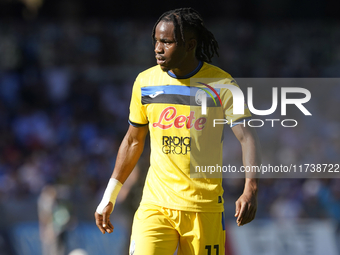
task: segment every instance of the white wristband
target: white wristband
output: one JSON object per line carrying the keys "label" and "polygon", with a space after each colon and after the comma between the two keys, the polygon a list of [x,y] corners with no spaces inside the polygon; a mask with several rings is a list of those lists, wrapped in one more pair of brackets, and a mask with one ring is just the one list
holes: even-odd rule
{"label": "white wristband", "polygon": [[[102,199],[96,210],[97,213],[101,215],[103,214],[103,211],[105,207],[110,203],[108,202],[112,202],[114,208],[117,196],[122,186],[122,182],[121,184],[117,179],[113,178],[110,178],[107,187],[105,191]],[[112,213],[113,209],[112,210],[110,213]]]}

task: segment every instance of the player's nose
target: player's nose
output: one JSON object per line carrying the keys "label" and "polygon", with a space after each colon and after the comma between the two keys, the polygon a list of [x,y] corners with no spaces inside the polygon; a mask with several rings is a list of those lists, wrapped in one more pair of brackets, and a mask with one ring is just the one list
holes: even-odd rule
{"label": "player's nose", "polygon": [[159,42],[156,42],[155,45],[155,53],[158,54],[159,54],[163,53],[164,49],[163,48],[163,44]]}

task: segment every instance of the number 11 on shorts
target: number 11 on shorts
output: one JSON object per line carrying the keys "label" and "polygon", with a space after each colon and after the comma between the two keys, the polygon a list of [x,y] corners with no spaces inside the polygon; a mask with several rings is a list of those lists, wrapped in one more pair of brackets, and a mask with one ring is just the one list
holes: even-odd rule
{"label": "number 11 on shorts", "polygon": [[[212,246],[210,245],[206,245],[205,248],[207,251],[207,255],[212,255],[211,250],[212,250]],[[219,245],[215,245],[213,246],[216,251],[215,255],[219,255]]]}

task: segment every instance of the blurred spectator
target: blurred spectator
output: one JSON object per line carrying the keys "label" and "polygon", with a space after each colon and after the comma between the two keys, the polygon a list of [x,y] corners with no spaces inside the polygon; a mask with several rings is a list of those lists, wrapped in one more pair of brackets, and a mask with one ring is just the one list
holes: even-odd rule
{"label": "blurred spectator", "polygon": [[65,235],[69,224],[71,219],[70,211],[66,204],[63,200],[69,200],[68,187],[63,187],[61,186],[57,187],[50,185],[48,185],[43,188],[38,200],[38,210],[40,229],[40,233],[42,244],[42,255],[61,255],[65,254]]}

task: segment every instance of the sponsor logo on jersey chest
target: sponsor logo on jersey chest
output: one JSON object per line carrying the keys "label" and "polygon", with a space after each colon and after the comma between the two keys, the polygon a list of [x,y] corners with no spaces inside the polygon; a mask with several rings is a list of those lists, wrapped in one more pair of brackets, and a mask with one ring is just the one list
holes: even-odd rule
{"label": "sponsor logo on jersey chest", "polygon": [[185,128],[189,129],[193,128],[199,131],[203,130],[205,126],[205,124],[207,120],[205,117],[196,118],[195,116],[195,112],[191,111],[189,116],[181,115],[177,115],[177,110],[175,107],[171,106],[170,107],[166,107],[161,113],[157,122],[153,123],[153,127],[155,128],[168,129],[172,127],[179,128]]}

